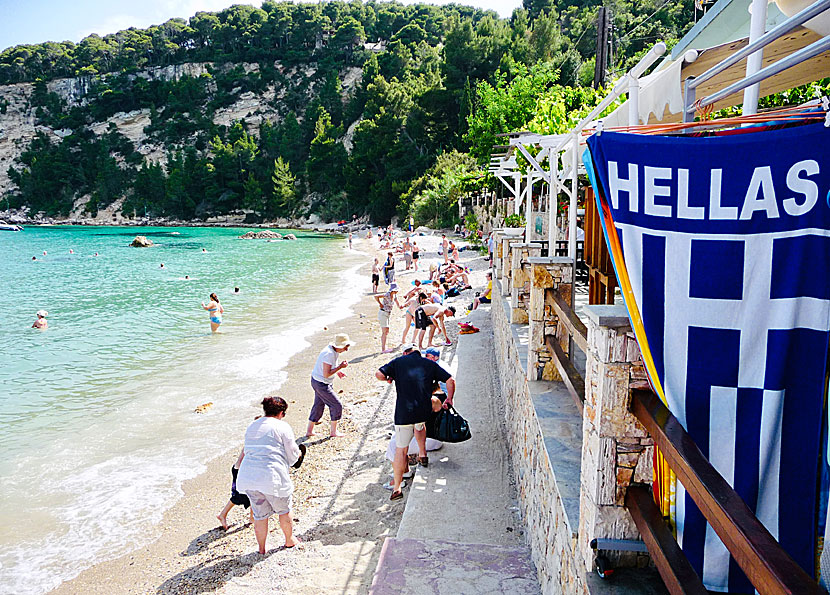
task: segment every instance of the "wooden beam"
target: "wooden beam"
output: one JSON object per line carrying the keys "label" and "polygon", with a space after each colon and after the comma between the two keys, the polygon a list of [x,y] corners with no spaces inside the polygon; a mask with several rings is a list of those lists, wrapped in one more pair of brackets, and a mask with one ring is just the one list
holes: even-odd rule
{"label": "wooden beam", "polygon": [[554,362],[566,387],[571,395],[581,414],[582,414],[584,406],[585,385],[584,380],[560,346],[556,338],[551,335],[546,335],[545,340],[546,344],[552,353]]}
{"label": "wooden beam", "polygon": [[545,291],[545,299],[546,305],[551,305],[554,309],[560,321],[567,329],[576,344],[586,353],[588,352],[587,332],[587,328],[583,322],[579,319],[558,291],[557,290]]}
{"label": "wooden beam", "polygon": [[654,393],[645,391],[632,391],[632,412],[645,427],[678,478],[737,563],[747,576],[757,591],[766,594],[817,594],[825,592],[784,550],[752,512],[740,497],[709,462],[683,427]]}
{"label": "wooden beam", "polygon": [[663,520],[648,487],[635,485],[628,488],[625,497],[625,505],[632,517],[667,589],[673,595],[689,594],[694,595],[708,595],[708,593],[669,529]]}

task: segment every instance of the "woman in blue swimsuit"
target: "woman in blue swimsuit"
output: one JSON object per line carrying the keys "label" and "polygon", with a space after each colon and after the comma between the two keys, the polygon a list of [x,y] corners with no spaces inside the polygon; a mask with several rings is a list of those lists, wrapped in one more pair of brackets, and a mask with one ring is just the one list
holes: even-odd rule
{"label": "woman in blue swimsuit", "polygon": [[211,293],[209,297],[210,301],[206,306],[203,301],[202,307],[209,312],[211,329],[213,333],[217,332],[222,322],[222,315],[225,309],[219,304],[219,299],[215,293]]}

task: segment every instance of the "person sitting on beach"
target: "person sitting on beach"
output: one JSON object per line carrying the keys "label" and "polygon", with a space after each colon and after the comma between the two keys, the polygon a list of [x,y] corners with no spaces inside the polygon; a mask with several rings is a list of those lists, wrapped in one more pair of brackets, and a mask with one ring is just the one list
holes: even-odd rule
{"label": "person sitting on beach", "polygon": [[288,469],[299,460],[301,452],[296,442],[292,428],[284,419],[287,408],[287,402],[279,397],[266,397],[262,402],[264,416],[254,421],[246,431],[242,458],[237,479],[237,490],[246,493],[250,501],[254,522],[254,530],[260,554],[264,554],[268,530],[268,518],[274,514],[279,516],[279,524],[285,538],[285,548],[292,548],[300,542],[293,535],[291,512],[291,498],[293,491],[293,484]]}
{"label": "person sitting on beach", "polygon": [[333,376],[349,365],[346,360],[337,365],[337,359],[339,354],[347,351],[352,344],[347,334],[337,334],[332,342],[323,349],[318,356],[311,375],[311,384],[315,394],[307,428],[306,437],[311,437],[314,433],[314,426],[321,421],[326,405],[328,406],[331,422],[330,437],[341,437],[345,435],[337,432],[337,423],[342,418],[343,405],[332,390]]}
{"label": "person sitting on beach", "polygon": [[377,257],[375,257],[373,262],[372,269],[371,277],[372,285],[372,292],[376,294],[378,290],[379,278],[379,274],[380,270],[379,261]]}
{"label": "person sitting on beach", "polygon": [[[217,516],[224,530],[228,530],[227,516],[231,509],[236,505],[240,505],[247,509],[250,507],[250,501],[247,495],[238,491],[237,486],[238,469],[245,455],[244,449],[240,454],[237,460],[232,466],[231,471],[232,475],[231,496],[225,507]],[[250,514],[251,522],[254,522],[253,512],[251,509]],[[262,416],[257,416],[257,420]]]}
{"label": "person sitting on beach", "polygon": [[390,318],[393,308],[393,303],[398,306],[399,310],[403,308],[397,298],[397,284],[393,282],[386,293],[381,295],[375,295],[374,297],[379,306],[378,318],[381,328],[381,349],[382,353],[388,353],[393,351],[393,349],[387,349],[386,346],[389,330],[389,324]]}
{"label": "person sitting on beach", "polygon": [[459,259],[459,248],[452,242],[450,242],[450,250],[452,258],[457,262]]}
{"label": "person sitting on beach", "polygon": [[443,304],[444,300],[445,291],[441,284],[437,281],[432,282],[432,290],[431,301],[436,304]]}
{"label": "person sitting on beach", "polygon": [[215,293],[211,293],[209,297],[210,301],[206,306],[204,302],[202,304],[203,309],[208,310],[211,330],[214,333],[218,332],[219,327],[222,323],[222,314],[224,313],[224,309],[219,302],[219,299]]}
{"label": "person sitting on beach", "polygon": [[434,362],[424,358],[410,344],[404,354],[381,367],[375,374],[377,379],[391,383],[395,381],[396,393],[396,403],[394,417],[396,444],[396,450],[393,465],[393,489],[389,500],[397,500],[402,498],[401,486],[404,472],[408,469],[407,452],[413,436],[417,438],[420,464],[425,467],[429,465],[426,449],[426,425],[432,409],[432,391],[435,382],[446,382],[448,390],[448,398],[451,403],[455,390],[455,381],[449,373]]}
{"label": "person sitting on beach", "polygon": [[452,345],[448,337],[444,323],[445,316],[454,316],[456,311],[455,307],[426,303],[417,308],[415,314],[415,325],[418,335],[418,348],[421,349],[425,332],[428,327],[429,331],[428,346],[433,346],[432,341],[437,327],[444,336],[445,341],[445,345]]}
{"label": "person sitting on beach", "polygon": [[488,282],[484,293],[480,295],[475,297],[472,304],[472,310],[476,309],[482,304],[487,304],[491,303],[492,285],[492,273],[488,271],[486,274]]}
{"label": "person sitting on beach", "polygon": [[48,312],[44,310],[39,310],[36,314],[37,318],[33,324],[31,328],[39,329],[44,330],[48,328],[48,322],[46,318],[48,316]]}

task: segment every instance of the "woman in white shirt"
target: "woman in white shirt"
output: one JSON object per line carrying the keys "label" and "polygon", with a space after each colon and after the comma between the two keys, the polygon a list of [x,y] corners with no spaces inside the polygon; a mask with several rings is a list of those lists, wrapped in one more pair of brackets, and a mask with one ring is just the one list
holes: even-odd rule
{"label": "woman in white shirt", "polygon": [[278,514],[280,526],[285,536],[285,548],[292,548],[299,542],[293,535],[290,511],[293,486],[288,469],[300,459],[300,451],[290,425],[283,420],[287,407],[286,401],[279,397],[266,397],[262,402],[264,416],[254,421],[246,431],[244,445],[244,457],[240,466],[237,479],[237,490],[248,494],[254,519],[254,528],[260,554],[266,554],[265,545],[268,532],[268,518],[274,514]]}

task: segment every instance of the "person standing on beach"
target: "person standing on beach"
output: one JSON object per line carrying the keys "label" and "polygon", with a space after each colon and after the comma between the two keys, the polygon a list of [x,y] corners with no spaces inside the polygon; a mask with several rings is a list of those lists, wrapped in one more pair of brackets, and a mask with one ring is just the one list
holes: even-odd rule
{"label": "person standing on beach", "polygon": [[376,256],[373,261],[371,278],[372,282],[372,292],[377,293],[378,289],[380,268],[378,259]]}
{"label": "person standing on beach", "polygon": [[449,258],[448,251],[449,243],[446,234],[442,234],[442,250],[444,261],[444,263],[447,263]]}
{"label": "person standing on beach", "polygon": [[[406,342],[407,336],[415,316],[415,312],[419,306],[426,302],[426,294],[420,291],[420,287],[417,287],[413,290],[415,294],[409,293],[403,307],[406,308],[404,329],[400,343],[403,346]],[[413,333],[413,339],[417,332],[417,328]]]}
{"label": "person standing on beach", "polygon": [[404,473],[408,468],[407,455],[410,442],[414,436],[417,440],[419,451],[419,462],[424,468],[428,465],[425,422],[429,419],[432,409],[432,394],[434,383],[445,382],[447,386],[447,397],[451,404],[455,391],[455,381],[447,371],[436,363],[424,357],[413,347],[409,347],[404,354],[381,367],[375,374],[377,379],[391,383],[395,381],[396,393],[396,403],[394,416],[396,448],[393,464],[393,488],[390,500],[402,499],[401,485]]}
{"label": "person standing on beach", "polygon": [[389,251],[387,254],[387,258],[383,266],[383,271],[385,279],[386,284],[389,285],[394,281],[395,273],[395,262],[393,252]]}
{"label": "person standing on beach", "polygon": [[202,302],[202,308],[208,311],[209,315],[211,330],[214,333],[218,332],[219,327],[222,322],[222,314],[224,313],[224,309],[219,302],[219,299],[215,293],[211,293],[209,297],[210,302],[206,305]]}
{"label": "person standing on beach", "polygon": [[412,265],[412,246],[409,240],[409,237],[407,236],[404,242],[403,246],[404,254],[405,268],[407,271],[411,269]]}
{"label": "person standing on beach", "polygon": [[260,555],[266,553],[265,545],[268,533],[268,518],[274,514],[278,514],[280,526],[285,537],[285,548],[292,548],[300,542],[293,535],[291,512],[293,485],[288,469],[299,460],[301,452],[297,444],[291,426],[283,419],[287,410],[287,402],[279,397],[266,397],[262,402],[264,416],[254,421],[246,431],[242,458],[236,482],[237,490],[246,493],[250,501],[254,522],[254,529]]}
{"label": "person standing on beach", "polygon": [[414,267],[414,271],[418,271],[419,252],[420,250],[417,245],[417,244],[414,240],[412,243],[412,258]]}
{"label": "person standing on beach", "polygon": [[428,347],[434,346],[432,342],[435,333],[435,329],[438,328],[444,336],[446,346],[448,346],[452,344],[448,337],[444,323],[445,316],[454,316],[456,311],[455,307],[451,306],[446,307],[436,304],[427,303],[418,307],[415,312],[415,325],[417,334],[418,348],[423,348],[423,340],[426,329],[430,329],[428,341]]}
{"label": "person standing on beach", "polygon": [[353,236],[352,232],[349,232],[348,237],[348,244],[350,251],[352,248]]}
{"label": "person standing on beach", "polygon": [[337,432],[337,423],[342,418],[343,405],[332,390],[333,376],[349,365],[346,360],[337,365],[337,359],[340,353],[346,352],[352,344],[347,334],[337,334],[332,342],[323,349],[318,356],[311,375],[311,384],[315,394],[314,402],[309,417],[306,438],[314,435],[314,427],[321,419],[326,406],[328,406],[331,420],[330,437],[341,437],[345,435]]}
{"label": "person standing on beach", "polygon": [[403,308],[397,298],[397,284],[393,282],[386,293],[382,295],[375,295],[374,297],[378,303],[379,307],[378,318],[381,328],[381,345],[382,353],[391,353],[393,349],[387,349],[386,345],[389,331],[389,324],[390,318],[393,308],[393,303],[398,306],[399,310]]}

